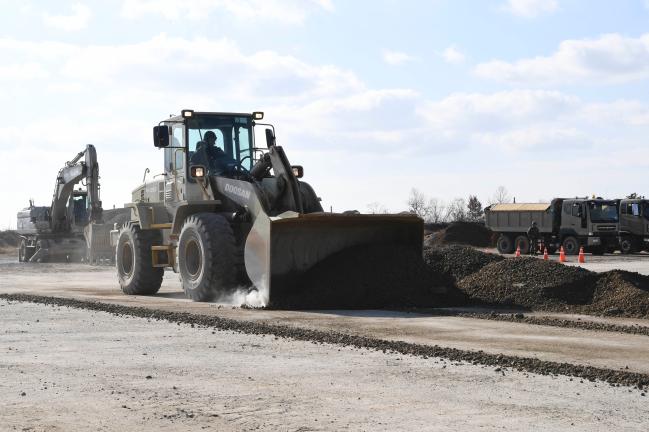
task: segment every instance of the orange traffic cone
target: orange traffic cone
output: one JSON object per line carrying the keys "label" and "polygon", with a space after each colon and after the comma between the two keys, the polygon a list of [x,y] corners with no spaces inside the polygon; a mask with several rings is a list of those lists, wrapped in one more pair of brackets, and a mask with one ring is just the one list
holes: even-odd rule
{"label": "orange traffic cone", "polygon": [[520,245],[518,245],[516,249],[515,254],[516,257],[520,257],[521,255]]}
{"label": "orange traffic cone", "polygon": [[566,262],[566,258],[563,246],[561,246],[560,251],[559,258],[559,262]]}
{"label": "orange traffic cone", "polygon": [[543,260],[549,260],[549,257],[547,248],[548,247],[544,248]]}
{"label": "orange traffic cone", "polygon": [[583,246],[581,246],[579,251],[578,260],[579,263],[585,263],[585,256]]}

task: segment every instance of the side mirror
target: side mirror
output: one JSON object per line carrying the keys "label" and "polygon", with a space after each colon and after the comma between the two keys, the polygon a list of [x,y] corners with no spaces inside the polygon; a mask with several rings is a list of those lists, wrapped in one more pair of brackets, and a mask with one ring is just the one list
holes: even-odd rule
{"label": "side mirror", "polygon": [[265,131],[267,147],[270,149],[272,147],[276,145],[276,141],[275,136],[272,129],[266,129]]}
{"label": "side mirror", "polygon": [[303,177],[304,175],[304,171],[303,167],[298,165],[291,166],[293,174],[298,179]]}
{"label": "side mirror", "polygon": [[169,126],[155,126],[153,129],[154,146],[158,148],[164,148],[169,146]]}

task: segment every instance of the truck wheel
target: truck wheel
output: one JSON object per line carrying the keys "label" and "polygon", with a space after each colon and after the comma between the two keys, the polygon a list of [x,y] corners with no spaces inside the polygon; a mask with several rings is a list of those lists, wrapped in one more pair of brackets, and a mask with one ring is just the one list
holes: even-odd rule
{"label": "truck wheel", "polygon": [[231,292],[237,285],[240,254],[237,249],[234,233],[228,221],[221,215],[210,213],[201,213],[188,216],[182,228],[178,244],[178,265],[184,291],[187,297],[195,301],[212,301],[224,294]]}
{"label": "truck wheel", "polygon": [[120,231],[116,252],[116,265],[120,287],[125,294],[132,295],[151,295],[157,293],[160,288],[163,279],[164,269],[153,267],[151,247],[162,243],[161,233],[156,230],[141,230],[138,224],[127,223]]}
{"label": "truck wheel", "polygon": [[511,237],[507,236],[508,235],[501,234],[498,239],[496,244],[498,252],[502,254],[509,254],[513,252],[514,248],[513,243]]}
{"label": "truck wheel", "polygon": [[625,238],[620,241],[620,249],[623,254],[629,254],[634,252],[634,247],[633,243],[631,239]]}
{"label": "truck wheel", "polygon": [[520,247],[520,253],[525,254],[529,253],[530,249],[530,243],[529,238],[525,235],[520,235],[516,237],[515,242],[516,247]]}
{"label": "truck wheel", "polygon": [[579,252],[579,243],[577,239],[575,237],[569,236],[570,237],[566,237],[563,241],[563,245],[564,251],[566,255],[577,255]]}

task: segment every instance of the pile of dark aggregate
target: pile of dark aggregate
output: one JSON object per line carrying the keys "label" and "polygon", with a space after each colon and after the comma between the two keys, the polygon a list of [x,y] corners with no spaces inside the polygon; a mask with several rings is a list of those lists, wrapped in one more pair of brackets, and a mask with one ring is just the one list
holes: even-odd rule
{"label": "pile of dark aggregate", "polygon": [[3,231],[0,231],[0,248],[10,248],[17,247],[19,243],[21,238],[19,234],[15,231],[11,230],[7,230]]}
{"label": "pile of dark aggregate", "polygon": [[481,223],[467,222],[453,222],[446,228],[432,234],[426,239],[426,246],[430,246],[456,243],[469,245],[477,247],[488,247],[492,245],[492,231]]}
{"label": "pile of dark aggregate", "polygon": [[503,373],[502,368],[545,375],[559,375],[579,377],[591,381],[603,381],[615,386],[620,385],[642,389],[649,386],[649,375],[623,370],[613,370],[573,364],[547,361],[532,358],[486,353],[482,351],[471,351],[445,347],[424,345],[405,342],[379,339],[331,331],[316,330],[292,326],[231,319],[216,316],[194,314],[183,312],[173,312],[144,308],[81,300],[20,294],[0,294],[0,298],[8,301],[29,302],[106,312],[119,316],[138,317],[216,329],[258,335],[268,335],[295,340],[338,345],[427,358],[439,358],[454,362],[461,362],[498,367],[496,371]]}
{"label": "pile of dark aggregate", "polygon": [[594,288],[592,300],[583,310],[585,312],[613,316],[619,316],[643,318],[649,318],[649,276],[642,275],[638,273],[619,270],[614,270],[600,274]]}
{"label": "pile of dark aggregate", "polygon": [[511,306],[542,310],[553,310],[564,309],[571,305],[584,305],[589,303],[592,299],[598,277],[596,273],[577,267],[568,266],[552,261],[545,261],[529,256],[498,261],[487,265],[478,271],[458,281],[457,286],[473,302],[491,305]]}
{"label": "pile of dark aggregate", "polygon": [[411,249],[401,246],[379,245],[353,247],[333,255],[320,262],[303,275],[297,285],[287,293],[273,298],[270,307],[280,309],[330,309],[334,308],[357,309],[366,309],[412,307],[416,306],[429,307],[442,305],[447,291],[448,279],[427,266],[420,255]]}
{"label": "pile of dark aggregate", "polygon": [[450,283],[454,283],[478,271],[488,264],[502,261],[504,257],[494,254],[482,252],[472,247],[454,244],[430,247],[424,250],[424,260],[427,266],[434,272],[447,277]]}

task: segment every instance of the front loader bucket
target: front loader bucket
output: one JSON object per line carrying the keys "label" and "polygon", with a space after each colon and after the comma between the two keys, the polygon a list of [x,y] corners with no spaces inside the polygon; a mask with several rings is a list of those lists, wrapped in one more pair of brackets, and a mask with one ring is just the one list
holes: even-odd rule
{"label": "front loader bucket", "polygon": [[304,214],[288,212],[275,218],[270,218],[261,211],[258,215],[246,242],[245,251],[245,263],[247,274],[264,299],[264,303],[272,305],[300,289],[300,278],[310,269],[330,256],[357,246],[384,245],[406,247],[421,256],[423,237],[423,221],[414,215],[373,215],[316,213]]}

